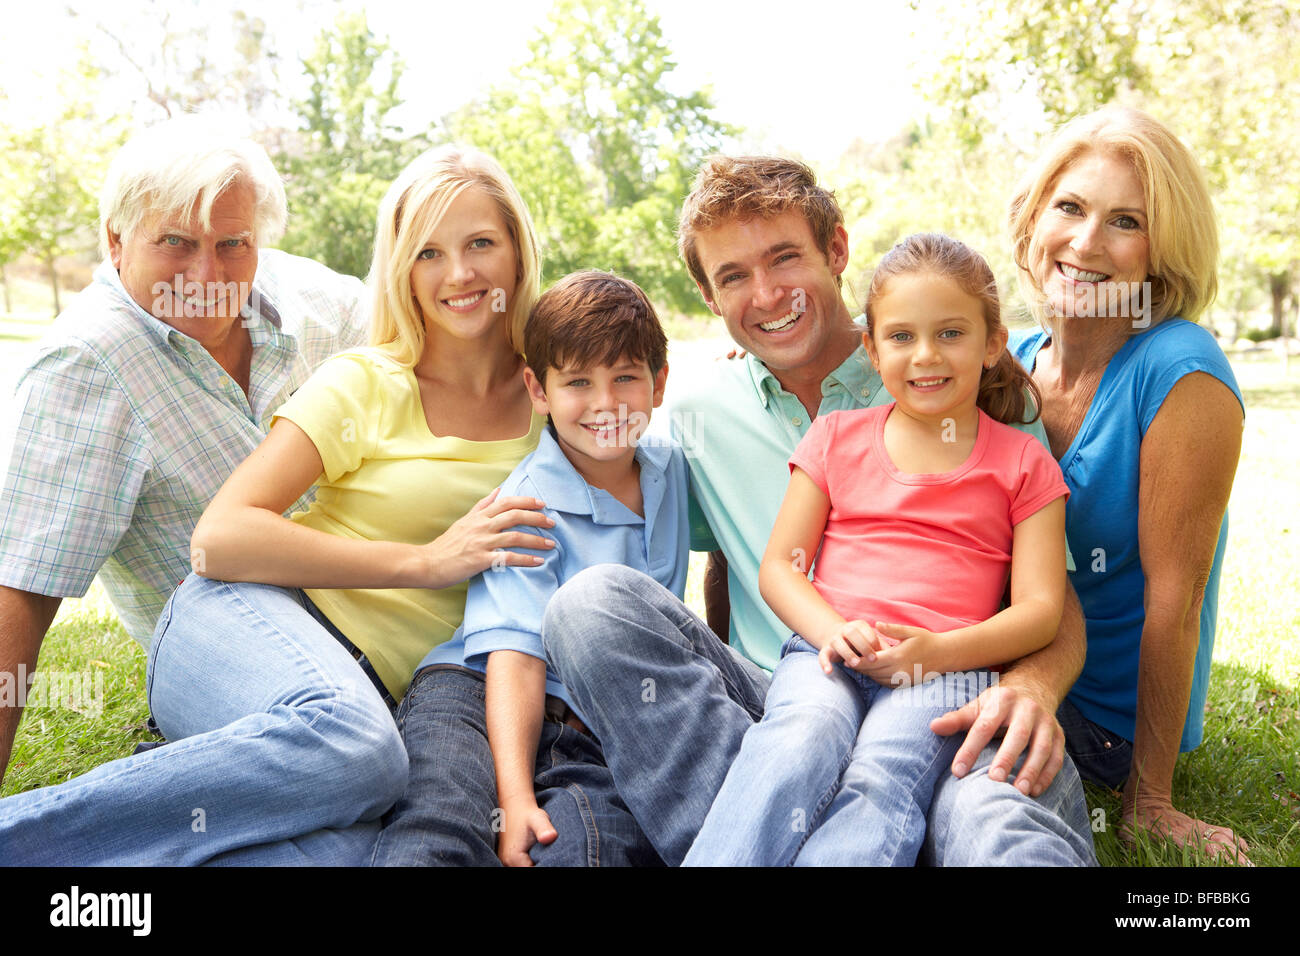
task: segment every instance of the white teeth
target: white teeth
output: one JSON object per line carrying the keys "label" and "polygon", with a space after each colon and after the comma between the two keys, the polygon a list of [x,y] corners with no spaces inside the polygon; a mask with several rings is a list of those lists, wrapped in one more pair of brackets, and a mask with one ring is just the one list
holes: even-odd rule
{"label": "white teeth", "polygon": [[1107,278],[1107,274],[1091,272],[1079,269],[1062,262],[1059,265],[1062,273],[1068,277],[1077,281],[1094,282],[1098,282]]}
{"label": "white teeth", "polygon": [[449,305],[454,308],[464,308],[472,305],[481,299],[484,294],[480,292],[463,298],[453,299],[446,300]]}
{"label": "white teeth", "polygon": [[784,316],[766,323],[760,323],[759,328],[767,332],[780,331],[793,325],[800,315],[792,311]]}
{"label": "white teeth", "polygon": [[913,380],[912,385],[919,387],[928,387],[944,383],[948,379],[944,378],[934,378],[936,379],[922,380]]}

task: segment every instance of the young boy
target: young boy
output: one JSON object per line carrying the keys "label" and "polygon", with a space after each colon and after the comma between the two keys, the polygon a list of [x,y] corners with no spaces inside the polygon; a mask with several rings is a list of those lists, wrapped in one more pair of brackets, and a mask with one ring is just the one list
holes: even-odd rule
{"label": "young boy", "polygon": [[[395,841],[434,854],[436,862],[483,862],[484,845],[508,865],[658,865],[659,858],[615,790],[598,742],[588,734],[563,685],[547,665],[540,632],[547,603],[563,583],[591,565],[620,563],[646,573],[681,598],[688,564],[687,469],[681,449],[663,439],[639,439],[665,392],[667,340],[650,303],[635,283],[595,271],[571,274],[546,292],[534,306],[524,332],[525,379],[535,410],[551,421],[535,452],[521,461],[499,492],[543,500],[555,527],[527,529],[556,540],[539,567],[497,565],[470,581],[463,624],[451,644],[463,639],[463,667],[486,674],[485,710],[461,703],[461,711],[426,732],[412,733],[410,712],[403,730],[411,760],[411,783],[380,840],[377,862],[417,862],[419,853],[393,853]],[[474,852],[452,858],[436,849],[445,836],[451,818]],[[445,705],[428,700],[403,704],[429,712]],[[489,801],[494,769],[498,804]],[[445,661],[448,645],[428,657]],[[445,832],[429,838],[433,826]]]}

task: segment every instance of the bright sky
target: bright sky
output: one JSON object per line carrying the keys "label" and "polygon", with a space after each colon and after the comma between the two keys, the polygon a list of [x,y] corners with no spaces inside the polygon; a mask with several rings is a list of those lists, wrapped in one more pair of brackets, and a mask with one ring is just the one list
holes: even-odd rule
{"label": "bright sky", "polygon": [[[911,85],[917,75],[913,60],[925,54],[925,40],[912,35],[919,18],[905,0],[783,0],[645,0],[648,10],[660,17],[663,34],[679,66],[669,80],[678,91],[711,85],[720,118],[747,130],[733,149],[796,152],[815,162],[832,162],[854,139],[885,140],[918,109]],[[116,49],[95,31],[93,19],[114,12],[107,25],[125,37],[142,38],[140,23],[167,10],[177,23],[202,23],[209,32],[209,57],[218,61],[229,44],[229,13],[244,8],[266,19],[283,60],[282,79],[294,77],[293,64],[339,9],[360,8],[359,1],[300,0],[300,4],[251,4],[237,0],[153,3],[143,0],[119,0],[111,5],[76,0],[68,5],[83,15],[70,19],[63,4],[34,4],[29,0],[0,0],[6,26],[6,54],[0,66],[0,87],[9,97],[0,107],[17,116],[39,116],[53,109],[50,90],[56,70],[74,61],[80,36],[94,36],[98,57],[122,77],[139,78]],[[408,65],[401,92],[408,102],[400,120],[409,127],[426,123],[448,113],[497,80],[527,55],[527,43],[545,22],[549,4],[543,0],[456,0],[414,5],[384,0],[364,2],[372,30],[388,37]]]}

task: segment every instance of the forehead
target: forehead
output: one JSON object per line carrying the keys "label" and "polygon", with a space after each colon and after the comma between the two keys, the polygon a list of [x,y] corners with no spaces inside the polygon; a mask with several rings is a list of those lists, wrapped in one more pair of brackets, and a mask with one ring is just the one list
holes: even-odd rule
{"label": "forehead", "polygon": [[888,280],[874,310],[879,322],[931,320],[940,321],[967,320],[971,322],[983,322],[983,303],[979,298],[967,292],[952,278],[931,273],[909,273],[895,276]]}
{"label": "forehead", "polygon": [[1068,192],[1111,205],[1145,209],[1145,200],[1141,181],[1131,161],[1122,156],[1108,152],[1090,151],[1079,156],[1062,169],[1055,182],[1052,192]]}
{"label": "forehead", "polygon": [[433,227],[433,236],[460,234],[466,232],[493,230],[509,232],[499,204],[487,191],[477,184],[472,184],[463,189],[447,206],[440,219]]}
{"label": "forehead", "polygon": [[742,264],[749,260],[761,258],[781,246],[808,248],[815,246],[810,225],[803,214],[796,210],[789,210],[778,215],[764,218],[729,219],[696,234],[696,251],[705,273],[709,274],[725,263]]}
{"label": "forehead", "polygon": [[148,233],[164,230],[173,230],[193,235],[209,232],[215,234],[235,234],[252,233],[255,219],[255,201],[252,189],[241,183],[235,183],[223,190],[213,202],[210,212],[210,228],[205,229],[200,216],[200,204],[197,198],[187,207],[169,210],[150,209],[141,219],[141,230]]}

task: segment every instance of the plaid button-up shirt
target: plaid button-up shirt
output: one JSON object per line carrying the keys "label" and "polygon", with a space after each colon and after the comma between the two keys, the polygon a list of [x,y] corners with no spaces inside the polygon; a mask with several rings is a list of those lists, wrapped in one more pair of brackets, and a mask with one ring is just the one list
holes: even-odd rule
{"label": "plaid button-up shirt", "polygon": [[261,441],[275,411],[329,355],[364,342],[367,310],[361,281],[334,273],[317,262],[263,249],[245,319],[253,349],[248,396],[198,342],[148,314],[126,294],[115,269],[106,261],[96,270],[93,281],[58,318],[18,383],[8,432],[0,442],[0,584],[52,596],[83,596],[98,572],[129,634],[146,647],[166,598],[190,570],[189,538],[202,512],[231,472]]}

